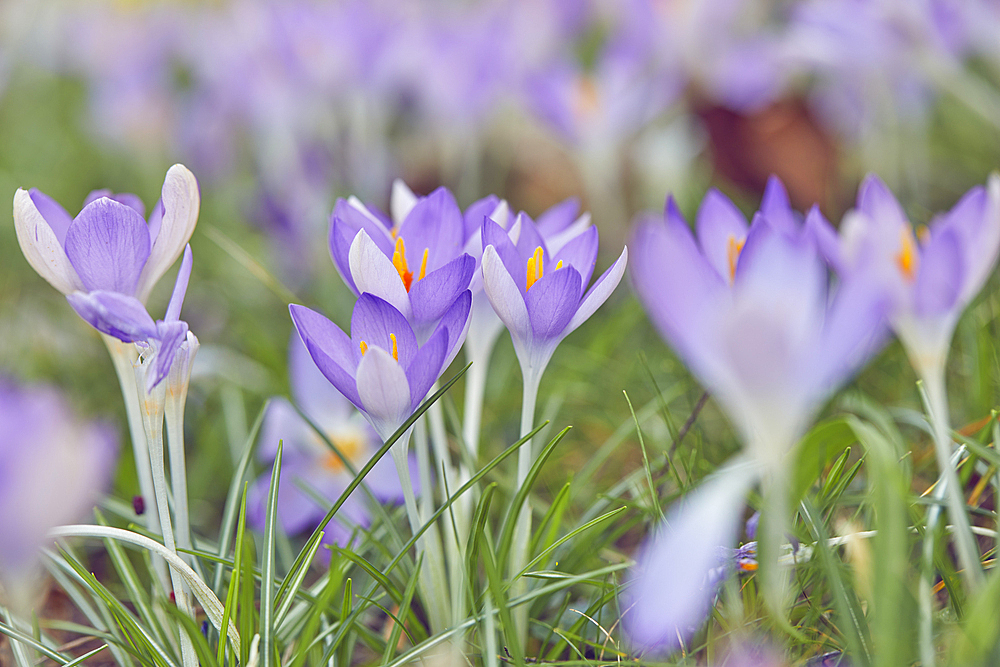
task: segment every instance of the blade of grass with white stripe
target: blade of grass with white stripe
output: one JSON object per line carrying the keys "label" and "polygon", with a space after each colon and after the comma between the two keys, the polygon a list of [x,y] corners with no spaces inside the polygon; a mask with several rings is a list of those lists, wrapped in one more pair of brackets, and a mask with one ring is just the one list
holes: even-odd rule
{"label": "blade of grass with white stripe", "polygon": [[327,612],[340,585],[340,578],[328,578],[316,601],[310,608],[309,614],[301,631],[296,638],[297,649],[289,667],[302,667],[306,664],[320,664],[315,660],[317,652],[315,644],[317,634],[323,617]]}
{"label": "blade of grass with white stripe", "polygon": [[416,571],[407,584],[395,619],[382,658],[382,664],[386,663],[394,657],[399,640],[404,629],[404,625],[399,619],[405,618],[410,613],[413,596],[416,590],[417,576],[422,565],[423,559],[422,554],[418,559],[416,565]]}
{"label": "blade of grass with white stripe", "polygon": [[569,502],[570,482],[566,482],[552,501],[542,518],[530,544],[530,552],[534,553],[549,547],[555,539],[564,514]]}
{"label": "blade of grass with white stripe", "polygon": [[[68,662],[70,658],[49,648],[31,636],[5,622],[0,621],[0,632],[11,639],[11,649],[17,647],[15,658],[30,667],[35,663],[27,654],[26,649],[30,648],[61,664]],[[8,621],[13,621],[12,613],[8,610],[0,608]]]}
{"label": "blade of grass with white stripe", "polygon": [[271,667],[277,651],[274,641],[275,561],[275,536],[277,528],[277,511],[278,495],[283,448],[283,442],[279,441],[272,471],[266,509],[264,540],[261,567],[260,620],[259,634],[260,638],[261,667]]}
{"label": "blade of grass with white stripe", "polygon": [[281,635],[280,629],[284,620],[295,601],[296,593],[309,571],[312,562],[321,545],[322,536],[326,533],[321,532],[315,538],[311,538],[303,547],[288,573],[279,587],[275,597],[277,609],[275,617],[276,632]]}
{"label": "blade of grass with white stripe", "polygon": [[[571,539],[593,527],[610,519],[624,512],[628,508],[622,507],[605,514],[582,525],[564,536],[541,552],[525,566],[523,570],[517,574],[518,578],[528,573],[530,569],[539,563],[556,550],[557,548]],[[506,587],[509,588],[511,582],[507,582]]]}
{"label": "blade of grass with white stripe", "polygon": [[76,667],[83,664],[88,659],[96,655],[105,649],[111,649],[110,645],[105,644],[69,662],[65,663],[64,667]]}
{"label": "blade of grass with white stripe", "polygon": [[234,555],[234,562],[222,620],[219,631],[220,639],[217,651],[217,660],[218,664],[224,664],[226,642],[221,639],[227,635],[230,624],[234,616],[235,606],[237,602],[240,585],[241,563],[243,552],[243,541],[246,525],[246,504],[247,484],[245,482],[240,505],[236,536],[236,543]]}

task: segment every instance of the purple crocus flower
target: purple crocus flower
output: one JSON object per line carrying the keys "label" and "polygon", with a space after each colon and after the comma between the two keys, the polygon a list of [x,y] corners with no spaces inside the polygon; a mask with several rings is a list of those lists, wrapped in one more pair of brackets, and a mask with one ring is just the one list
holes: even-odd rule
{"label": "purple crocus flower", "polygon": [[483,277],[485,291],[495,311],[510,332],[526,384],[537,383],[560,341],[590,317],[618,285],[626,267],[628,252],[626,247],[618,259],[585,293],[594,269],[598,248],[598,228],[590,226],[561,245],[550,246],[530,218],[521,214],[509,234],[497,224],[487,219],[483,226]]}
{"label": "purple crocus flower", "polygon": [[460,343],[468,324],[472,294],[466,289],[443,311],[437,326],[422,344],[407,318],[391,303],[373,294],[363,293],[356,303],[352,315],[350,337],[319,313],[299,305],[290,305],[291,316],[301,338],[314,362],[330,383],[365,415],[383,441],[392,435],[413,412],[424,398],[445,367],[449,350]]}
{"label": "purple crocus flower", "polygon": [[91,194],[81,212],[74,219],[56,202],[40,191],[18,189],[14,198],[14,219],[18,240],[24,255],[36,272],[62,293],[108,291],[135,298],[144,305],[155,284],[182,253],[196,226],[200,199],[196,179],[186,167],[177,163],[168,170],[162,189],[162,196],[146,222],[141,201],[133,195],[126,194],[111,198],[103,191]]}
{"label": "purple crocus flower", "polygon": [[[286,533],[292,535],[314,528],[328,510],[320,499],[333,503],[353,480],[353,476],[338,457],[324,443],[312,425],[308,423],[286,398],[276,398],[270,403],[262,426],[258,458],[264,465],[274,460],[279,440],[284,444],[278,503],[278,517]],[[331,384],[315,365],[297,334],[290,342],[289,368],[292,396],[302,411],[327,437],[356,469],[364,465],[380,446],[377,435],[361,414]],[[336,517],[325,528],[323,543],[345,546],[349,543],[354,525],[369,526],[370,512],[359,490],[347,499]],[[403,495],[398,475],[390,458],[386,457],[378,462],[365,478],[365,483],[377,501],[385,503],[402,503]],[[261,476],[251,489],[249,518],[252,524],[263,528],[266,500],[271,479],[269,472]],[[415,461],[411,458],[411,478],[416,478]]]}
{"label": "purple crocus flower", "polygon": [[46,534],[53,527],[80,519],[88,513],[110,481],[117,457],[117,443],[113,429],[103,424],[81,422],[73,416],[64,399],[53,389],[41,387],[21,387],[9,380],[0,378],[0,491],[0,530],[4,536],[0,544],[0,582],[9,597],[7,602],[20,610],[30,607],[40,548],[46,544]]}
{"label": "purple crocus flower", "polygon": [[[716,396],[740,432],[747,448],[745,457],[696,490],[684,504],[673,509],[666,528],[642,548],[627,596],[626,631],[637,646],[656,651],[670,651],[705,618],[715,589],[701,584],[717,563],[718,548],[733,544],[746,491],[760,478],[777,482],[773,497],[781,499],[784,459],[823,400],[876,350],[883,337],[887,298],[860,273],[844,273],[832,294],[826,265],[817,248],[822,222],[815,207],[803,224],[789,206],[783,188],[773,179],[761,209],[749,226],[736,208],[720,194],[710,191],[698,213],[697,240],[670,197],[663,218],[647,219],[636,230],[633,241],[636,252],[632,273],[635,289],[660,332],[708,389]],[[765,540],[779,540],[781,517],[775,516]]]}

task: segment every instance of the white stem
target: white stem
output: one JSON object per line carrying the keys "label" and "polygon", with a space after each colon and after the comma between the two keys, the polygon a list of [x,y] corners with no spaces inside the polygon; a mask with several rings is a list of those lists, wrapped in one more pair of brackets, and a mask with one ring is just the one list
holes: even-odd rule
{"label": "white stem", "polygon": [[945,498],[951,522],[956,528],[953,535],[961,566],[971,593],[979,590],[984,580],[979,554],[971,529],[964,498],[955,467],[951,461],[953,443],[951,438],[944,380],[944,366],[943,362],[922,373],[926,396],[927,408],[934,433],[935,450],[942,480],[945,485]]}
{"label": "white stem", "polygon": [[[210,622],[221,632],[224,613],[224,606],[207,585],[187,564],[163,545],[143,535],[119,528],[89,525],[63,525],[49,531],[49,536],[55,538],[78,537],[90,537],[115,540],[136,545],[163,559],[170,564],[171,568],[179,573],[190,587],[198,601],[204,609]],[[230,624],[226,633],[232,642],[236,653],[240,653],[240,635],[234,625]]]}
{"label": "white stem", "polygon": [[[509,575],[513,578],[523,569],[529,559],[530,536],[532,527],[532,518],[530,500],[526,498],[523,506],[518,514],[513,536]],[[523,381],[523,390],[520,434],[522,438],[533,430],[535,408],[541,373],[525,373],[522,367]],[[528,441],[522,444],[518,453],[518,465],[515,489],[519,489],[525,484],[532,465],[534,461],[532,441]],[[523,646],[528,638],[528,606],[524,605],[515,609],[513,613],[515,628]],[[511,598],[519,596],[527,592],[527,580],[522,577],[513,582],[510,589]]]}
{"label": "white stem", "polygon": [[468,359],[472,362],[465,376],[465,389],[463,423],[463,439],[471,460],[475,465],[478,455],[483,405],[487,376],[489,353],[484,358],[480,359]]}
{"label": "white stem", "polygon": [[[103,333],[102,338],[107,348],[117,375],[126,409],[126,413],[140,493],[145,510],[139,520],[152,533],[157,534],[161,532],[158,510],[154,501],[155,496],[149,457],[133,364],[136,354],[134,345],[124,343]],[[160,557],[153,556],[152,563],[162,591],[168,590],[169,580],[166,565]]]}
{"label": "white stem", "polygon": [[[178,547],[190,550],[192,546],[190,527],[186,472],[186,464],[184,438],[184,410],[187,392],[186,382],[180,392],[168,387],[165,407],[166,427],[170,462],[172,495],[174,503],[174,514],[177,524],[176,536]],[[191,561],[190,556],[186,560]]]}

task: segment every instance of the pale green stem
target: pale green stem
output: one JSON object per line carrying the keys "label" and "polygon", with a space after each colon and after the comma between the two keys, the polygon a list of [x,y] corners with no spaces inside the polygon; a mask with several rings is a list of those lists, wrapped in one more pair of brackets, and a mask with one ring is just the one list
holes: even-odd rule
{"label": "pale green stem", "polygon": [[[933,561],[934,551],[935,533],[942,509],[941,502],[945,496],[947,485],[942,472],[931,496],[932,501],[928,508],[924,537],[922,556],[922,575],[919,583],[920,643],[921,663],[923,667],[934,667],[936,660],[936,652],[933,633],[933,591],[935,570]],[[957,464],[957,458],[953,456],[949,465],[949,469]]]}
{"label": "pale green stem", "polygon": [[[513,538],[509,574],[512,578],[522,570],[529,559],[530,536],[532,527],[532,516],[530,500],[526,499],[517,518]],[[524,437],[533,430],[535,409],[540,381],[542,373],[524,373],[520,435]],[[520,489],[526,481],[534,461],[532,441],[528,441],[522,444],[518,454],[518,465],[515,489]],[[513,615],[514,624],[523,646],[528,638],[528,606],[524,605],[514,610]],[[519,596],[527,592],[527,580],[523,576],[511,584],[510,593],[511,597]]]}
{"label": "pale green stem", "polygon": [[[190,525],[186,471],[186,462],[184,436],[184,413],[188,388],[187,378],[177,386],[167,386],[165,409],[166,425],[170,462],[172,493],[174,504],[174,514],[177,524],[176,537],[178,547],[189,550],[193,548]],[[192,557],[183,558],[190,563],[195,562]],[[175,363],[183,361],[179,359]]]}
{"label": "pale green stem", "polygon": [[944,378],[944,363],[939,363],[934,368],[926,369],[922,376],[925,391],[924,398],[934,434],[935,450],[942,480],[945,485],[945,498],[951,522],[955,527],[954,538],[960,564],[971,593],[977,592],[983,583],[984,577],[977,547],[972,533],[963,495],[955,467],[951,462],[953,443],[951,439]]}
{"label": "pale green stem", "polygon": [[471,460],[474,464],[477,462],[481,427],[482,411],[487,377],[488,363],[488,354],[486,359],[469,359],[472,363],[465,375],[466,384],[465,389],[463,423],[463,439]]}
{"label": "pale green stem", "polygon": [[[103,333],[102,338],[109,352],[120,386],[126,410],[126,414],[141,498],[145,507],[144,512],[140,520],[151,533],[159,534],[161,530],[158,509],[154,500],[155,496],[149,455],[139,400],[139,391],[133,366],[136,355],[134,344],[126,344]],[[165,562],[160,557],[153,555],[151,560],[162,591],[168,590],[169,578]]]}
{"label": "pale green stem", "polygon": [[[420,568],[418,584],[426,605],[432,631],[439,631],[447,627],[447,619],[449,618],[448,601],[444,592],[447,587],[439,538],[435,526],[431,526],[416,542],[418,557],[422,555],[424,566]],[[409,469],[408,449],[410,437],[415,429],[411,428],[394,444],[391,450],[404,495],[404,503],[412,533],[416,534],[424,525],[414,492]],[[423,459],[427,458],[426,433],[422,448],[419,441],[421,428],[417,427],[417,454],[421,477],[422,503],[433,494],[428,480],[424,486],[425,471],[420,465],[421,456],[420,449],[424,450]]]}
{"label": "pale green stem", "polygon": [[[172,528],[165,475],[163,440],[163,429],[166,383],[162,382],[149,393],[145,389],[146,374],[151,361],[139,358],[135,366],[136,383],[141,393],[143,423],[151,467],[155,499],[161,522],[164,545],[170,552],[176,555],[176,545]],[[184,614],[193,617],[182,575],[171,566],[170,571],[171,585],[177,607]],[[179,633],[182,658],[185,667],[197,667],[198,661],[191,639],[182,628]]]}

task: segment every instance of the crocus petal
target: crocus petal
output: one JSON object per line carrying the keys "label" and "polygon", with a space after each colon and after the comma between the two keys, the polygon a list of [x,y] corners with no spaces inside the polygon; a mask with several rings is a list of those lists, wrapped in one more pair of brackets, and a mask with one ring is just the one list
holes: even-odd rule
{"label": "crocus petal", "polygon": [[518,215],[520,222],[520,232],[517,239],[516,244],[517,251],[519,256],[526,258],[531,256],[537,247],[542,247],[545,255],[550,256],[547,250],[547,246],[534,223],[529,216],[522,212]]}
{"label": "crocus petal", "polygon": [[435,270],[459,254],[464,244],[463,231],[464,224],[461,212],[452,194],[445,187],[439,187],[429,195],[419,200],[400,225],[397,236],[403,238],[407,248],[408,260],[411,268],[419,267],[424,249],[428,250],[427,270]]}
{"label": "crocus petal", "polygon": [[[508,272],[523,293],[527,280],[522,280],[520,276],[526,276],[526,260],[522,261],[511,236],[498,224],[488,219],[484,221],[481,232],[483,247],[492,246]],[[520,230],[520,217],[515,226]],[[511,232],[516,231],[512,228]]]}
{"label": "crocus petal", "polygon": [[343,396],[318,369],[298,335],[293,333],[289,342],[289,378],[292,397],[305,413],[316,422],[344,423],[348,420],[352,412],[350,404]]}
{"label": "crocus petal", "polygon": [[419,350],[416,355],[405,370],[410,393],[410,412],[416,409],[426,396],[434,382],[438,379],[443,369],[443,364],[449,345],[447,331],[443,329],[438,329]]}
{"label": "crocus petal", "polygon": [[493,308],[516,341],[527,341],[530,334],[530,323],[524,298],[494,247],[490,245],[484,250],[483,263],[484,290]]}
{"label": "crocus petal", "polygon": [[577,218],[577,214],[580,208],[580,199],[571,197],[551,207],[541,214],[535,224],[540,234],[547,238],[555,235],[569,227]]}
{"label": "crocus petal", "polygon": [[783,234],[794,236],[798,234],[799,226],[795,213],[791,207],[787,193],[779,178],[772,175],[768,179],[762,199],[760,211],[770,225]]}
{"label": "crocus petal", "polygon": [[[417,351],[417,341],[413,331],[408,322],[399,311],[386,301],[370,293],[364,293],[357,301],[354,307],[351,320],[351,336],[352,344],[359,352],[363,341],[367,347],[377,346],[391,353],[396,348],[399,363],[405,365],[409,363]],[[394,344],[390,336],[394,336],[396,340]]]}
{"label": "crocus petal", "polygon": [[573,267],[565,267],[559,270],[547,273],[527,290],[524,300],[534,338],[541,340],[556,338],[560,336],[579,306],[582,287],[579,273]]}
{"label": "crocus petal", "polygon": [[82,210],[68,230],[66,238],[66,253],[88,291],[103,290],[138,296],[136,290],[140,275],[150,253],[148,230],[145,220],[132,209],[111,199],[103,198],[90,204]]}
{"label": "crocus petal", "polygon": [[819,209],[819,207],[814,205],[807,214],[804,225],[804,233],[812,239],[821,255],[838,274],[847,271],[847,266],[837,233]]}
{"label": "crocus petal", "polygon": [[[1000,176],[991,175],[986,188],[976,187],[967,192],[946,215],[942,225],[953,229],[958,233],[963,253],[963,262],[965,267],[962,292],[959,298],[963,304],[971,300],[982,287],[996,263],[998,250],[1000,246]],[[939,227],[932,225],[932,230],[936,231]]]}
{"label": "crocus petal", "polygon": [[887,226],[893,231],[900,225],[906,224],[906,216],[901,206],[884,182],[873,174],[869,174],[864,180],[859,188],[858,195],[857,208],[879,226]]}
{"label": "crocus petal", "polygon": [[410,390],[407,377],[403,368],[390,354],[379,347],[371,347],[363,356],[358,366],[357,375],[357,389],[364,411],[381,438],[385,440],[394,432],[412,412]]}
{"label": "crocus petal", "polygon": [[918,317],[934,317],[955,309],[964,283],[964,265],[958,233],[953,229],[947,229],[939,233],[934,234],[921,253],[919,269],[914,287],[913,310]]}
{"label": "crocus petal", "polygon": [[492,219],[502,226],[506,225],[507,206],[505,201],[500,200],[495,194],[476,201],[467,208],[463,216],[463,238],[467,241],[472,238],[480,236],[479,232],[484,220],[488,217]]}
{"label": "crocus petal", "polygon": [[735,542],[746,494],[756,479],[754,468],[744,462],[720,471],[672,508],[661,531],[641,548],[627,588],[623,595],[623,621],[625,631],[634,645],[645,650],[659,653],[674,650],[695,632],[708,614],[717,591],[710,579],[710,572],[719,566],[719,547],[729,547]]}
{"label": "crocus petal", "polygon": [[303,306],[293,304],[288,307],[294,324],[313,361],[325,377],[349,400],[356,406],[362,408],[355,377],[358,360],[357,356],[350,338],[334,324],[322,315]]}
{"label": "crocus petal", "polygon": [[127,343],[133,343],[145,340],[156,335],[156,324],[140,302],[136,298],[115,292],[103,291],[88,292],[75,292],[67,295],[67,300],[76,312],[95,329]]}
{"label": "crocus petal", "polygon": [[705,257],[719,275],[726,281],[731,280],[736,258],[747,236],[748,225],[745,217],[729,199],[713,188],[707,193],[697,214],[696,229],[699,244]]}
{"label": "crocus petal", "polygon": [[57,234],[50,226],[37,208],[28,191],[19,188],[14,195],[13,214],[18,242],[27,261],[38,274],[61,293],[67,294],[84,289],[84,285],[66,254]]}
{"label": "crocus petal", "polygon": [[555,270],[557,263],[562,260],[564,266],[571,266],[580,273],[582,286],[586,287],[590,282],[596,262],[598,252],[599,238],[597,226],[590,226],[589,228],[568,242],[560,250],[555,251],[549,263],[544,268],[545,273]]}
{"label": "crocus petal", "polygon": [[52,198],[33,187],[29,192],[32,201],[38,211],[55,234],[60,244],[64,245],[66,235],[73,218]]}
{"label": "crocus petal", "polygon": [[400,179],[395,179],[392,184],[390,199],[390,211],[393,222],[398,225],[403,221],[418,202],[418,198],[406,184]]}
{"label": "crocus petal", "polygon": [[200,203],[200,195],[197,182],[193,174],[183,165],[175,164],[167,172],[161,192],[163,215],[160,228],[150,250],[148,259],[142,271],[136,291],[136,296],[144,303],[157,282],[181,254],[193,233],[198,218]]}
{"label": "crocus petal", "polygon": [[147,373],[147,391],[150,391],[164,379],[169,372],[181,345],[187,338],[188,326],[184,321],[156,322],[156,336],[158,340],[158,347],[154,362],[154,373]]}
{"label": "crocus petal", "polygon": [[440,268],[427,274],[424,278],[413,282],[409,294],[412,307],[412,319],[418,326],[423,323],[436,321],[448,309],[461,292],[468,288],[477,264],[471,256],[464,254]]}
{"label": "crocus petal", "polygon": [[84,200],[83,208],[100,198],[109,198],[129,207],[136,211],[141,217],[145,217],[145,206],[141,199],[136,195],[131,193],[121,193],[115,194],[109,189],[101,189],[91,191]]}
{"label": "crocus petal", "polygon": [[584,322],[603,304],[618,285],[625,272],[628,260],[628,249],[626,245],[616,262],[604,272],[586,293],[572,318],[565,328],[564,335],[568,335]]}
{"label": "crocus petal", "polygon": [[179,320],[179,318],[189,281],[193,262],[191,249],[189,243],[185,248],[182,261],[175,281],[175,285],[169,302],[166,310],[165,321]]}
{"label": "crocus petal", "polygon": [[463,294],[459,295],[448,310],[443,315],[436,329],[442,329],[448,333],[448,351],[442,366],[442,370],[448,367],[465,341],[472,321],[471,314],[473,298],[471,291],[466,290]]}
{"label": "crocus petal", "polygon": [[370,293],[387,301],[408,319],[411,315],[410,299],[401,277],[389,258],[379,248],[362,228],[356,235],[351,245],[349,253],[350,272],[360,293]]}
{"label": "crocus petal", "polygon": [[558,254],[565,245],[591,228],[591,216],[589,212],[585,212],[578,217],[572,224],[553,236],[542,235],[549,251],[554,254]]}

